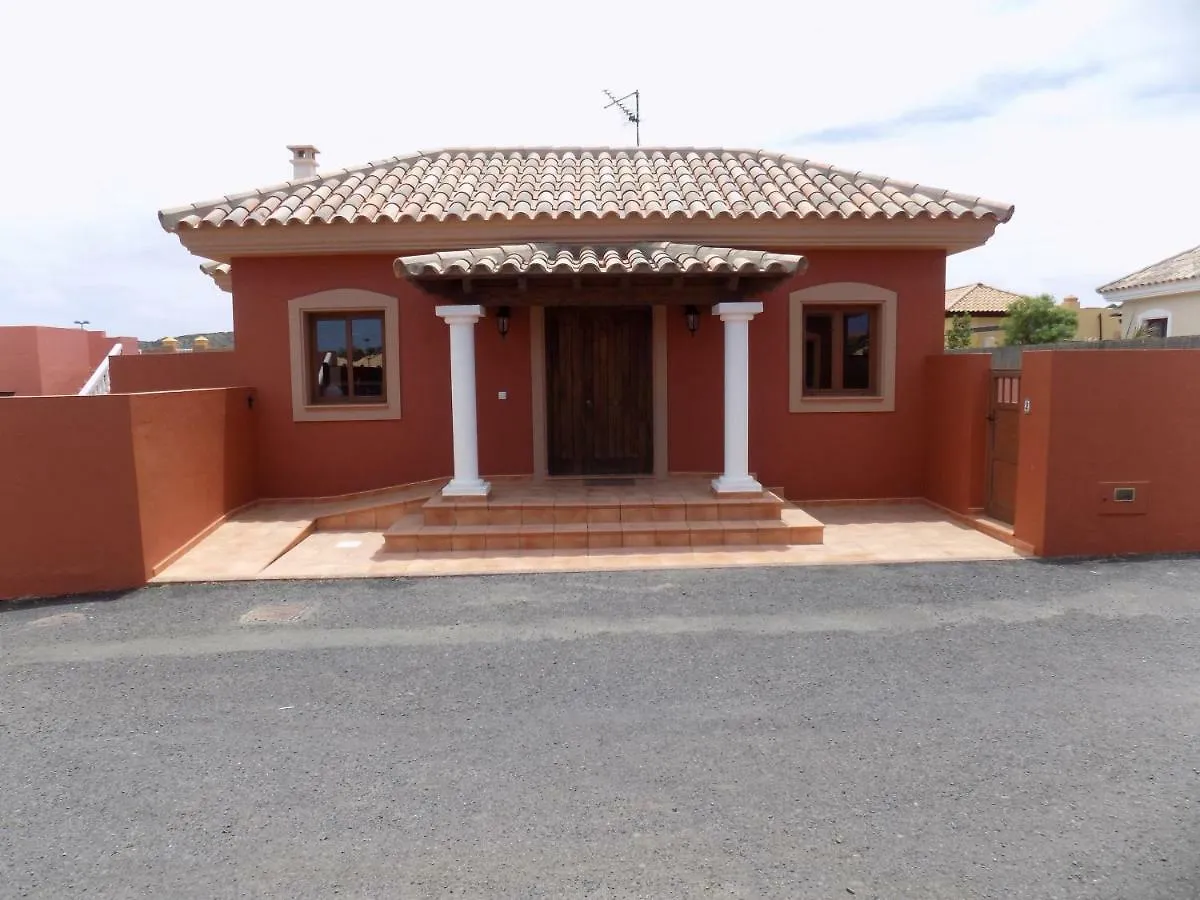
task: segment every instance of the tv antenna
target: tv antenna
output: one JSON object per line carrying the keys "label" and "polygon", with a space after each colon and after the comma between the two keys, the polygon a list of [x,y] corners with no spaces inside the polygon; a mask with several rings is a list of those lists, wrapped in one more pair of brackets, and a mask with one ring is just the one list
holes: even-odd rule
{"label": "tv antenna", "polygon": [[[614,96],[612,92],[605,88],[604,94],[612,101],[603,108],[607,109],[616,106],[631,124],[635,124],[635,146],[640,146],[640,92],[636,90],[619,98]],[[633,111],[629,109],[625,102],[633,98]]]}

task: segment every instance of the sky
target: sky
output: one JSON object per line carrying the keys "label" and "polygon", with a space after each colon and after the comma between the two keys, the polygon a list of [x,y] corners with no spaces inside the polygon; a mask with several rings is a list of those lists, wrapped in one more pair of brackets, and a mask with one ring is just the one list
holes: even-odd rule
{"label": "sky", "polygon": [[0,1],[0,80],[5,86],[0,147],[4,215],[0,215],[0,324],[74,324],[147,338],[231,328],[230,301],[197,268],[200,262],[159,227],[156,211],[289,179],[289,143],[315,143],[323,170],[444,146],[633,145],[633,131],[602,94],[641,91],[642,145],[761,148],[1013,203],[1017,213],[985,247],[949,257],[948,287],[979,281],[1021,293],[1077,294],[1085,305],[1103,305],[1094,287],[1200,243],[1200,54],[1200,0],[862,0],[766,2],[457,2],[210,0],[201,3]]}

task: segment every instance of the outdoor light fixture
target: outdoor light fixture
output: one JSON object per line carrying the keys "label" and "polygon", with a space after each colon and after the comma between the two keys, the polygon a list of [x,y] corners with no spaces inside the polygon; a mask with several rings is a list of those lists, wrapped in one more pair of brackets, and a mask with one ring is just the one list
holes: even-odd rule
{"label": "outdoor light fixture", "polygon": [[506,337],[509,330],[510,318],[510,308],[507,306],[502,306],[497,309],[497,328],[502,338]]}
{"label": "outdoor light fixture", "polygon": [[699,321],[699,312],[696,306],[690,304],[685,306],[684,313],[686,326],[690,334],[694,335],[698,329]]}

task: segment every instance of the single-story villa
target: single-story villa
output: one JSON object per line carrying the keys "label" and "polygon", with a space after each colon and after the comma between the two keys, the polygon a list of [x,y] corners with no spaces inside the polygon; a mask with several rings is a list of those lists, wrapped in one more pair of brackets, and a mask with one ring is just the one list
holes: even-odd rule
{"label": "single-story villa", "polygon": [[1149,335],[1161,338],[1200,334],[1200,247],[1193,247],[1097,288],[1097,292],[1111,303],[1119,303],[1127,335],[1142,331]]}
{"label": "single-story villa", "polygon": [[746,494],[777,485],[793,499],[921,496],[928,397],[922,387],[925,360],[942,352],[946,256],[983,245],[1014,212],[1009,204],[765,151],[681,148],[490,148],[425,152],[317,174],[313,146],[293,146],[293,181],[160,212],[161,225],[206,262],[202,269],[232,293],[237,358],[223,378],[256,389],[259,489],[267,498],[332,495],[452,475],[446,495],[487,495],[490,476],[613,476],[711,473],[718,494]]}
{"label": "single-story villa", "polygon": [[966,314],[971,318],[971,347],[994,347],[1004,344],[1003,325],[1011,305],[1021,299],[1022,295],[1000,289],[981,283],[975,283],[945,290],[945,330],[949,333],[956,317]]}

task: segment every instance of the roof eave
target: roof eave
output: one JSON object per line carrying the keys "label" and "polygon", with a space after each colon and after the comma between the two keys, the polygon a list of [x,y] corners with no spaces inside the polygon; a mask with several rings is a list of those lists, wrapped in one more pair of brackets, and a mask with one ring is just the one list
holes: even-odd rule
{"label": "roof eave", "polygon": [[669,239],[674,241],[739,248],[802,252],[812,249],[938,249],[950,254],[983,246],[992,236],[1000,221],[991,217],[954,219],[946,216],[926,219],[788,219],[610,218],[484,221],[435,221],[412,223],[322,223],[184,228],[174,232],[184,247],[197,256],[229,263],[235,256],[267,256],[293,254],[386,253],[396,255],[444,250],[458,250],[528,242],[592,242],[629,243]]}
{"label": "roof eave", "polygon": [[1131,285],[1123,287],[1114,287],[1107,285],[1096,289],[1099,294],[1111,302],[1122,302],[1200,292],[1200,276],[1192,278],[1146,284]]}

